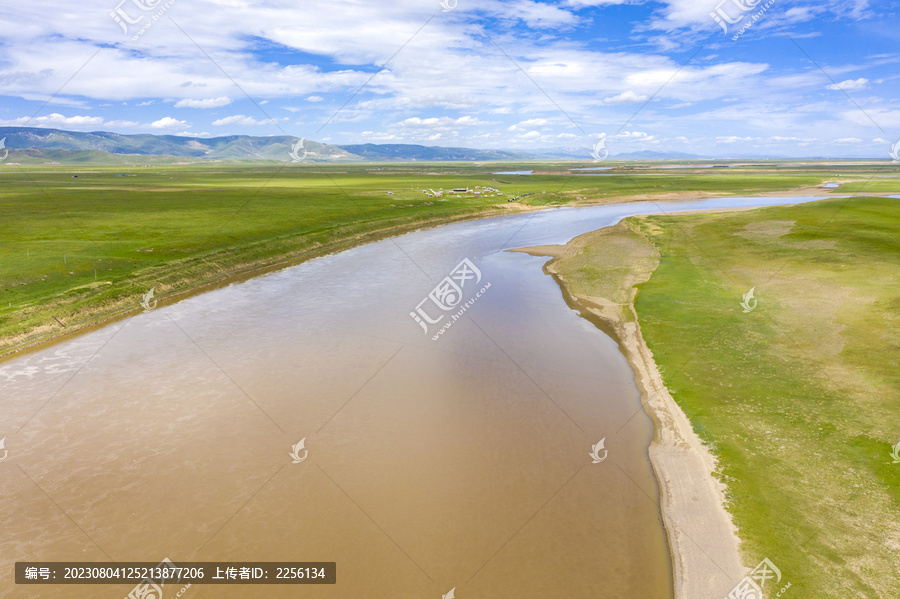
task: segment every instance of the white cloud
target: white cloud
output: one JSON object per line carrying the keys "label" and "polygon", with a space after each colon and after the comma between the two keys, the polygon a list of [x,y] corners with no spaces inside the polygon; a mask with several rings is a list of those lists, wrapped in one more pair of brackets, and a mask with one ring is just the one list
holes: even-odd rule
{"label": "white cloud", "polygon": [[320,96],[315,95],[311,95],[306,98],[306,101],[315,103],[316,102],[320,102],[324,100],[324,98]]}
{"label": "white cloud", "polygon": [[[434,117],[430,118],[423,119],[419,117],[410,117],[398,123],[401,126],[415,126],[413,127],[431,126],[439,124],[441,122],[441,118]],[[449,122],[449,119],[446,120]]]}
{"label": "white cloud", "polygon": [[[721,0],[660,0],[662,5],[648,26],[649,28],[671,32],[678,29],[703,30],[712,30],[721,31],[710,14],[722,5],[722,9],[732,20],[746,15],[752,15],[763,8],[765,3],[760,1],[751,7],[749,1],[740,3],[736,0],[722,4]],[[853,0],[853,7],[849,7],[845,0],[820,0],[811,6],[784,8],[780,2],[767,10],[772,11],[783,10],[778,19],[782,25],[805,22],[821,16],[826,13],[858,19],[866,18],[868,0]],[[774,32],[780,31],[775,27],[760,20],[753,27],[757,29],[766,26]],[[739,27],[744,23],[740,22],[730,26],[729,34],[735,27]],[[741,4],[750,8],[745,11],[740,11]],[[792,38],[797,38],[797,34],[792,34]]]}
{"label": "white cloud", "polygon": [[812,6],[805,6],[801,7],[794,7],[790,8],[783,13],[786,20],[793,23],[809,21],[814,18],[821,12],[820,8]]}
{"label": "white cloud", "polygon": [[603,104],[628,104],[642,102],[647,100],[647,96],[637,94],[629,90],[614,96],[608,97],[603,100]]}
{"label": "white cloud", "polygon": [[609,5],[632,4],[639,3],[634,0],[566,0],[564,5],[576,8],[592,7]]}
{"label": "white cloud", "polygon": [[521,131],[529,129],[535,127],[548,125],[550,121],[548,119],[540,118],[535,118],[522,121],[516,124],[512,125],[507,128],[508,131]]}
{"label": "white cloud", "polygon": [[[21,72],[23,76],[4,86],[5,95],[51,95],[65,84],[66,95],[103,99],[170,98],[184,106],[209,100],[197,99],[198,90],[213,100],[232,94],[236,83],[253,98],[323,98],[322,92],[353,92],[373,77],[368,66],[380,64],[397,51],[397,39],[411,40],[363,90],[394,108],[433,108],[492,111],[505,115],[535,106],[546,112],[546,97],[523,78],[503,53],[493,51],[478,31],[455,22],[433,22],[420,35],[413,36],[432,13],[420,0],[397,0],[387,12],[380,3],[308,2],[301,9],[274,1],[261,10],[246,2],[218,2],[216,11],[209,13],[201,5],[177,4],[180,17],[193,23],[193,34],[228,75],[197,62],[196,48],[175,27],[158,27],[129,50],[119,46],[121,32],[107,23],[76,25],[71,19],[46,17],[69,14],[61,0],[48,0],[46,10],[23,6],[13,20],[8,42],[0,51],[0,59],[7,72]],[[584,95],[574,103],[586,106],[596,103],[595,96],[628,99],[651,95],[680,67],[674,59],[644,51],[605,52],[556,37],[551,31],[543,39],[524,30],[499,41],[530,76],[557,96]],[[747,81],[747,63],[725,63],[723,71],[690,65],[681,72],[694,80],[665,87],[681,95],[694,88],[687,101],[715,97],[710,91],[737,92]],[[574,14],[542,2],[522,1],[509,3],[489,1],[478,9],[496,18],[578,25]],[[325,71],[312,64],[281,65],[267,60],[247,38],[247,33],[297,51],[326,56],[336,64],[353,65]],[[106,46],[87,65],[83,62],[99,42]],[[600,3],[579,1],[570,5],[586,6]],[[70,73],[79,74],[66,84]],[[736,75],[727,75],[732,65]],[[660,83],[657,74],[667,75]]]}
{"label": "white cloud", "polygon": [[633,139],[649,139],[653,138],[649,134],[645,132],[633,131],[622,131],[614,136],[618,138]]}
{"label": "white cloud", "polygon": [[430,117],[426,118],[412,117],[405,119],[396,124],[402,127],[413,127],[446,128],[461,126],[465,126],[482,125],[486,123],[475,117],[469,116],[465,116],[454,119],[450,117]]}
{"label": "white cloud", "polygon": [[850,144],[857,143],[861,143],[863,140],[859,138],[851,137],[847,137],[849,138],[844,138],[834,139],[832,143]]}
{"label": "white cloud", "polygon": [[226,117],[216,120],[211,123],[214,126],[226,126],[230,125],[249,126],[255,126],[268,124],[272,123],[267,120],[257,120],[245,115],[235,115]]}
{"label": "white cloud", "polygon": [[105,121],[103,124],[105,128],[132,128],[141,127],[140,123],[133,121],[111,120],[113,121]]}
{"label": "white cloud", "polygon": [[59,113],[55,113],[44,117],[38,117],[33,120],[43,123],[48,123],[71,126],[101,125],[105,120],[101,117],[80,116],[65,117]]}
{"label": "white cloud", "polygon": [[705,0],[670,0],[665,2],[658,15],[650,24],[650,28],[670,31],[675,29],[696,27],[698,26],[711,29],[719,27],[710,16],[710,12],[714,11],[718,2]]}
{"label": "white cloud", "polygon": [[574,14],[546,3],[536,2],[532,0],[519,0],[514,2],[503,2],[502,5],[505,10],[502,11],[501,17],[517,19],[523,21],[531,28],[552,28],[569,25],[574,25],[578,19]]}
{"label": "white cloud", "polygon": [[79,128],[102,125],[104,121],[103,117],[78,116],[67,117],[58,113],[53,113],[49,115],[34,117],[21,117],[11,120],[1,122],[8,126],[54,127],[57,126],[63,126]]}
{"label": "white cloud", "polygon": [[720,136],[716,137],[716,141],[722,143],[728,143],[728,144],[740,142],[748,142],[757,140],[753,137],[726,136]]}
{"label": "white cloud", "polygon": [[215,108],[225,106],[231,104],[232,100],[227,96],[222,96],[217,98],[203,99],[182,99],[175,104],[175,108],[180,108],[185,107],[203,109]]}
{"label": "white cloud", "polygon": [[854,80],[846,80],[836,84],[828,85],[826,89],[835,90],[841,90],[850,91],[866,89],[868,86],[869,80],[865,78],[861,78]]}
{"label": "white cloud", "polygon": [[175,119],[171,117],[165,117],[152,123],[148,126],[155,129],[184,129],[190,126],[186,121]]}

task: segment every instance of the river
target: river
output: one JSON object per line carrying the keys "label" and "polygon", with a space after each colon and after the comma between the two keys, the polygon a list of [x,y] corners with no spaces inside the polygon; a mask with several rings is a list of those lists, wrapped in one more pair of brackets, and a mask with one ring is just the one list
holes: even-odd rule
{"label": "river", "polygon": [[[11,565],[16,561],[324,561],[337,562],[336,586],[192,586],[185,597],[441,597],[453,589],[459,599],[578,597],[671,598],[671,559],[657,503],[659,490],[646,452],[653,434],[630,369],[614,342],[567,307],[555,282],[540,271],[545,258],[501,251],[508,248],[560,243],[633,214],[660,212],[659,204],[645,203],[538,211],[423,230],[318,259],[162,307],[0,364],[0,429],[8,455],[0,466],[0,597],[125,597],[130,586],[14,586]],[[666,211],[798,203],[812,198],[760,197],[665,203]],[[454,292],[463,298],[453,313],[435,303],[455,304]],[[439,335],[437,331],[465,306],[465,312]]]}

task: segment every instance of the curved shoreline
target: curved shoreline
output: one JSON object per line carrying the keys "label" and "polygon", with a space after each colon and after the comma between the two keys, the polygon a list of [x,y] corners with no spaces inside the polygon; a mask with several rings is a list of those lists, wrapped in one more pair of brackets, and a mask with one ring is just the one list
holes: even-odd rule
{"label": "curved shoreline", "polygon": [[[568,306],[614,340],[631,367],[641,396],[641,403],[654,425],[654,437],[648,451],[660,490],[660,511],[669,542],[673,573],[674,596],[678,599],[725,596],[746,571],[741,562],[740,543],[735,525],[725,507],[725,486],[714,477],[717,461],[695,432],[689,420],[666,389],[652,353],[642,336],[637,314],[632,304],[624,305],[574,294],[554,264],[568,250],[576,246],[577,237],[564,246],[538,246],[512,250],[551,258],[542,269],[556,281]],[[622,309],[629,309],[634,321],[622,317]]]}
{"label": "curved shoreline", "polygon": [[[660,507],[670,545],[674,577],[675,597],[679,599],[724,596],[745,573],[740,558],[740,541],[730,515],[725,509],[724,485],[713,476],[717,466],[716,460],[694,431],[690,421],[666,389],[652,353],[642,336],[636,312],[630,307],[636,322],[625,322],[605,319],[600,310],[590,305],[587,300],[570,295],[575,306],[579,306],[583,317],[587,314],[596,316],[596,320],[608,323],[607,327],[599,327],[616,341],[635,374],[635,381],[641,392],[641,402],[654,424],[655,434],[648,452],[660,487]],[[553,275],[562,288],[566,285],[558,277]]]}

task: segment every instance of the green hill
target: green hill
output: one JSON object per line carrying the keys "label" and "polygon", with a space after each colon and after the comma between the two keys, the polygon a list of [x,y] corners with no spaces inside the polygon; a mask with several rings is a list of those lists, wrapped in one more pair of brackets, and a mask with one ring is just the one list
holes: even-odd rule
{"label": "green hill", "polygon": [[[11,161],[18,156],[24,164],[29,156],[41,160],[45,157],[37,154],[18,155],[14,150],[36,150],[69,152],[69,155],[59,154],[52,158],[60,162],[77,163],[87,155],[75,156],[79,152],[93,152],[111,155],[164,156],[194,158],[209,160],[271,160],[283,162],[292,162],[290,151],[299,138],[288,136],[257,137],[249,136],[230,136],[207,138],[185,136],[140,134],[126,135],[108,132],[77,132],[54,129],[19,127],[0,127],[0,139],[5,138],[5,146],[10,149]],[[308,154],[305,161],[359,160],[359,158],[338,147],[305,140],[304,146]],[[115,164],[142,163],[147,161],[130,159],[123,162],[113,157],[94,154],[95,164]]]}

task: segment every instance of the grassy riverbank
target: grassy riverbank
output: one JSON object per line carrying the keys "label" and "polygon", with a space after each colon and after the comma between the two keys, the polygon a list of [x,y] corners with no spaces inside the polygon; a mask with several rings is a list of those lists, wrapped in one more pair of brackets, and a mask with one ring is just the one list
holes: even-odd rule
{"label": "grassy riverbank", "polygon": [[[361,167],[348,174],[347,168],[211,167],[190,168],[70,169],[57,170],[33,169],[2,173],[0,240],[0,353],[137,307],[142,295],[152,288],[163,299],[250,271],[304,259],[423,226],[503,211],[494,206],[500,198],[485,200],[456,196],[429,198],[409,180],[397,176],[388,181]],[[435,177],[428,185],[450,188],[449,178]]]}
{"label": "grassy riverbank", "polygon": [[[163,301],[233,277],[421,227],[460,219],[502,214],[511,207],[644,199],[688,192],[723,195],[773,192],[816,185],[836,175],[866,177],[871,166],[831,167],[805,165],[794,169],[748,168],[637,172],[631,166],[609,163],[615,176],[596,176],[567,170],[584,164],[548,163],[474,165],[470,163],[390,164],[221,165],[213,164],[94,167],[2,165],[0,180],[0,355],[137,308],[142,295],[152,288]],[[490,186],[505,192],[503,196],[448,195],[429,197],[423,189]],[[523,169],[536,171],[532,176],[502,175],[496,173]],[[507,200],[523,196],[512,206]]]}
{"label": "grassy riverbank", "polygon": [[[830,199],[810,204],[739,212],[630,218],[605,248],[585,235],[583,255],[557,265],[573,293],[629,303],[627,276],[634,252],[618,252],[614,248],[634,246],[659,251],[659,264],[648,281],[640,285],[635,305],[643,334],[672,396],[719,460],[719,478],[727,484],[728,507],[739,529],[745,565],[754,566],[766,556],[780,568],[791,597],[900,597],[900,567],[896,558],[900,540],[900,464],[892,463],[891,446],[900,441],[897,399],[900,395],[900,230],[900,200],[881,198]],[[759,304],[745,313],[739,302],[752,287]],[[641,252],[638,268],[646,270],[648,252]]]}

